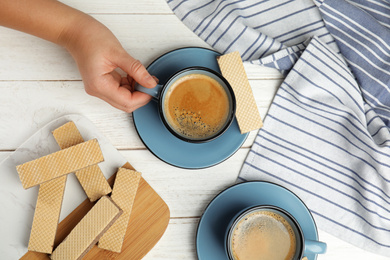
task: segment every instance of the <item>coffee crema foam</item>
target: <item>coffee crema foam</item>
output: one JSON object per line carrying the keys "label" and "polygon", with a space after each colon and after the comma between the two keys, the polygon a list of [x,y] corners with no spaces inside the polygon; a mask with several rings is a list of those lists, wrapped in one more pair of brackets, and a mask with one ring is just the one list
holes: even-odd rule
{"label": "coffee crema foam", "polygon": [[164,111],[166,119],[169,125],[180,135],[190,139],[206,139],[218,133],[225,124],[229,115],[230,102],[228,96],[224,87],[219,84],[216,80],[208,76],[201,74],[190,74],[177,79],[167,91],[164,103]]}
{"label": "coffee crema foam", "polygon": [[231,246],[233,258],[236,260],[289,260],[293,259],[296,249],[296,239],[294,231],[288,221],[280,215],[274,212],[268,211],[259,211],[248,214],[236,225],[232,235]]}

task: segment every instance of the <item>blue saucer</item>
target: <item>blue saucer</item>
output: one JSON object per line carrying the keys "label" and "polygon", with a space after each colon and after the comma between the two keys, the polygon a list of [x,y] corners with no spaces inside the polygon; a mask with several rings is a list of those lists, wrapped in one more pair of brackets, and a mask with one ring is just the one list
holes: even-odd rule
{"label": "blue saucer", "polygon": [[[145,106],[133,112],[133,118],[136,129],[141,139],[147,148],[158,158],[172,165],[183,168],[192,169],[197,169],[209,167],[218,164],[233,155],[242,145],[249,134],[241,134],[236,119],[223,135],[216,139],[206,143],[196,144],[183,141],[175,137],[165,126],[159,116],[157,102],[151,101]],[[150,74],[155,76],[159,79],[160,83],[166,82],[169,77],[176,72],[182,69],[193,66],[200,66],[209,68],[214,70],[220,72],[216,57],[221,56],[217,52],[207,49],[194,47],[179,49],[169,52],[158,58],[147,68]]]}
{"label": "blue saucer", "polygon": [[[278,185],[267,182],[254,181],[237,184],[223,191],[212,200],[201,217],[197,230],[196,245],[197,254],[199,260],[227,260],[228,258],[224,248],[225,238],[225,233],[229,223],[234,216],[242,210],[249,207],[257,205],[274,205],[286,210],[298,221],[304,233],[305,239],[318,240],[318,235],[316,226],[313,218],[310,212],[302,201],[294,194],[290,191]],[[313,260],[317,259],[317,254],[307,254],[308,260]]]}

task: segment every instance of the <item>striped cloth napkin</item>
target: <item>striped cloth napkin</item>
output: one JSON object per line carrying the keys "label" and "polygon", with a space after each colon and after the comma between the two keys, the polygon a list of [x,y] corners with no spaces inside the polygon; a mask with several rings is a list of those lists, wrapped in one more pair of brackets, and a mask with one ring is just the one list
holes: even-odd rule
{"label": "striped cloth napkin", "polygon": [[295,192],[306,204],[313,214],[319,228],[364,249],[390,257],[390,41],[390,2],[386,0],[327,0],[323,1],[303,0],[229,0],[225,1],[195,0],[169,0],[168,4],[180,19],[192,30],[214,48],[223,53],[239,51],[243,59],[252,63],[276,68],[283,72],[286,76],[277,93],[255,141],[238,177],[239,181],[262,180],[278,183]]}

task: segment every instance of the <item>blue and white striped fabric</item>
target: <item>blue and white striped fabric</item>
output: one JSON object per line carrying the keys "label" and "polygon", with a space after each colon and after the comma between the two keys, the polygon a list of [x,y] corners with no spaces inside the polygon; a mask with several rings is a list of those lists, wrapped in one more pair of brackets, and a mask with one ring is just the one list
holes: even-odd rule
{"label": "blue and white striped fabric", "polygon": [[[243,60],[258,64],[263,64],[283,70],[287,66],[282,62],[288,62],[289,67],[293,64],[305,48],[304,42],[315,34],[323,41],[328,44],[337,51],[337,47],[333,38],[325,26],[317,6],[310,0],[281,0],[277,1],[261,0],[197,1],[169,0],[168,3],[177,16],[192,30],[212,47],[222,53],[226,53],[239,50]],[[287,56],[284,60],[276,62],[282,56]],[[258,59],[269,56],[265,61]]]}
{"label": "blue and white striped fabric", "polygon": [[287,75],[276,95],[239,176],[239,181],[264,180],[278,183],[292,190],[307,204],[314,216],[319,228],[364,249],[390,257],[390,39],[390,2],[386,0],[229,0],[225,1],[195,0],[168,0],[170,7],[185,24],[215,49],[223,53],[239,50],[245,61],[278,68]]}
{"label": "blue and white striped fabric", "polygon": [[335,0],[330,0],[320,5],[320,9],[329,30],[336,40],[339,47],[357,79],[358,82],[361,87],[366,101],[382,119],[389,128],[390,126],[390,54],[390,2],[362,0],[349,1],[362,8],[362,4],[367,4],[364,9],[357,8],[346,2]]}

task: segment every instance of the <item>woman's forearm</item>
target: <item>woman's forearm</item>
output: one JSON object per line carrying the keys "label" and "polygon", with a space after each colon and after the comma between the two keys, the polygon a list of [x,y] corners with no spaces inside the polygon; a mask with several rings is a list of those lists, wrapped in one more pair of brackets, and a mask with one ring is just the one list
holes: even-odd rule
{"label": "woman's forearm", "polygon": [[75,9],[55,0],[0,0],[0,25],[28,33],[52,42],[63,46],[68,43],[68,34],[73,34],[72,30],[76,30],[78,25],[84,21],[93,20],[93,18]]}

